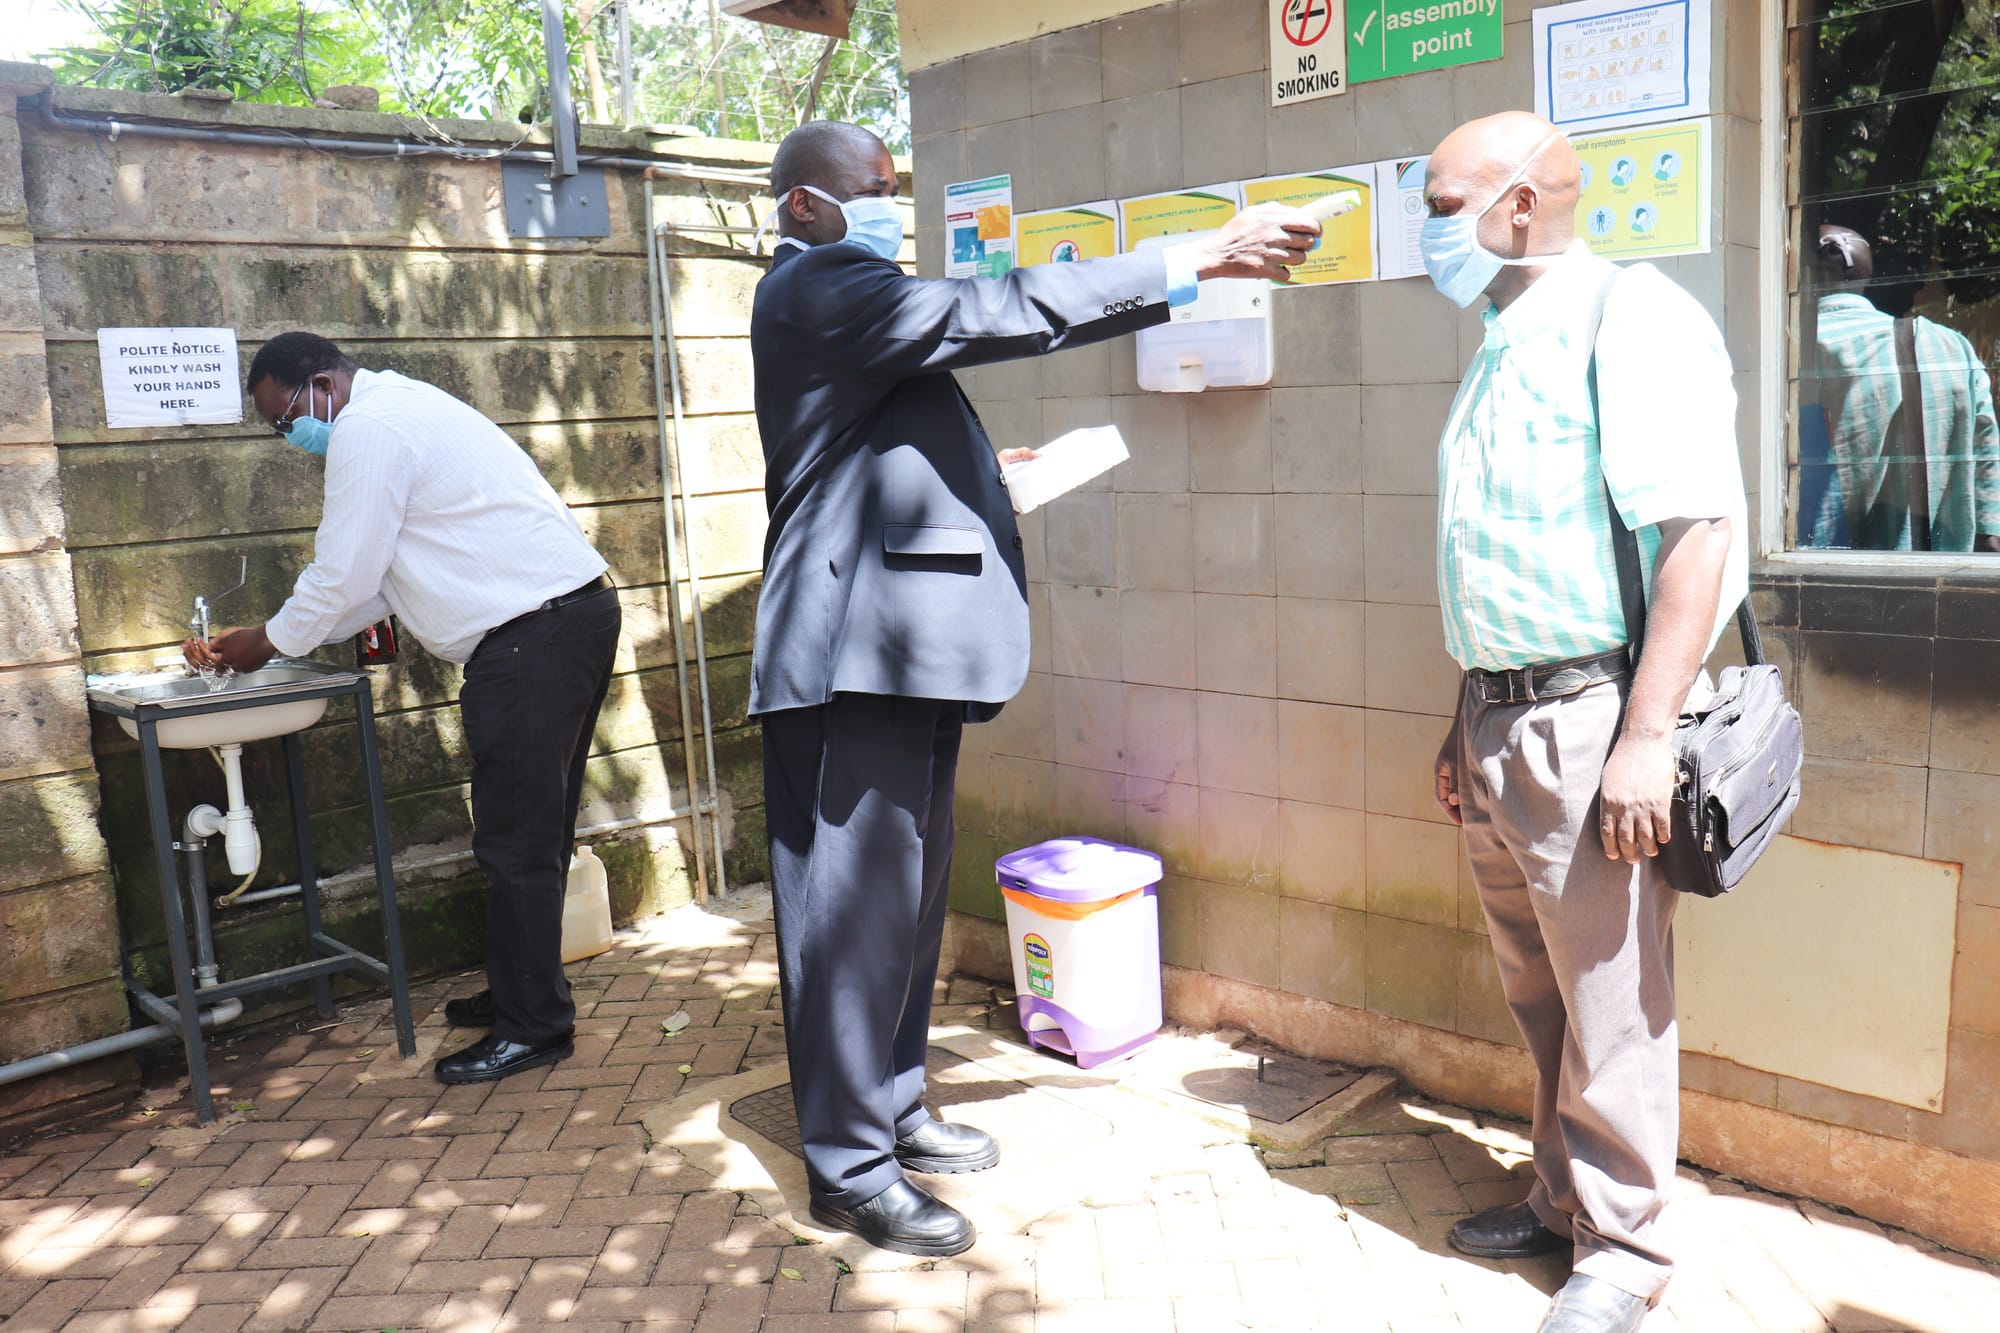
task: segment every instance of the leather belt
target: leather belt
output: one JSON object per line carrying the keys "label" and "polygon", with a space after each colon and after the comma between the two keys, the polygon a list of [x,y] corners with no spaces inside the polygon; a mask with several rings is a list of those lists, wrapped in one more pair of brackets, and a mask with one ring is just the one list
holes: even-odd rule
{"label": "leather belt", "polygon": [[1525,703],[1571,695],[1601,681],[1620,679],[1630,671],[1628,651],[1622,647],[1602,654],[1502,671],[1471,669],[1466,673],[1476,697],[1483,703]]}
{"label": "leather belt", "polygon": [[549,598],[535,610],[538,612],[550,611],[611,589],[615,586],[607,574],[601,574],[593,580],[568,593]]}

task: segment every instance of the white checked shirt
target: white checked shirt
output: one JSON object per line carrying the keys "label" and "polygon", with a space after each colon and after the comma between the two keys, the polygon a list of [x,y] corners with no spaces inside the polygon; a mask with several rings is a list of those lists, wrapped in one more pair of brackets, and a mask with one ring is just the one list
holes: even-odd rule
{"label": "white checked shirt", "polygon": [[1587,318],[1592,295],[1611,266],[1578,241],[1503,313],[1488,309],[1486,341],[1464,379],[1439,446],[1438,575],[1447,649],[1463,667],[1504,670],[1608,652],[1628,642],[1612,551],[1606,481],[1638,543],[1649,596],[1659,540],[1657,525],[1668,520],[1728,518],[1732,530],[1710,650],[1748,590],[1748,524],[1735,431],[1736,400],[1728,357],[1714,320],[1700,303],[1649,263],[1622,273],[1606,305],[1597,340],[1600,404],[1594,419],[1588,385]]}
{"label": "white checked shirt", "polygon": [[300,656],[327,642],[350,636],[392,611],[430,653],[454,662],[467,662],[486,632],[604,574],[607,566],[524,450],[481,413],[435,387],[388,371],[357,370],[348,402],[333,424],[326,460],[323,513],[313,557],[284,606],[265,627],[279,653]]}

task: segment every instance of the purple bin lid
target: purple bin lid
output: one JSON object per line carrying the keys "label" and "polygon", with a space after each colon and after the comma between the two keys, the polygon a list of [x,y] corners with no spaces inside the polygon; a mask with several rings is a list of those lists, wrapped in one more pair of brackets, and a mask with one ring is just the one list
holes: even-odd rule
{"label": "purple bin lid", "polygon": [[1153,853],[1096,838],[1070,837],[1054,839],[1002,856],[995,864],[1001,885],[1052,900],[1067,902],[1092,902],[1116,897],[1157,884],[1162,877],[1162,861]]}

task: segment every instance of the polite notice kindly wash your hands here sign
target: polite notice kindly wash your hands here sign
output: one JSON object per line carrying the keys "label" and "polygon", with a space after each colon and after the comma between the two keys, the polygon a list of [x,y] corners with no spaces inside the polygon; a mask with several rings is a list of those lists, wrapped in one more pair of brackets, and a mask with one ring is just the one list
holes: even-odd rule
{"label": "polite notice kindly wash your hands here sign", "polygon": [[243,417],[236,334],[232,328],[102,328],[97,332],[107,426],[114,428],[238,423]]}

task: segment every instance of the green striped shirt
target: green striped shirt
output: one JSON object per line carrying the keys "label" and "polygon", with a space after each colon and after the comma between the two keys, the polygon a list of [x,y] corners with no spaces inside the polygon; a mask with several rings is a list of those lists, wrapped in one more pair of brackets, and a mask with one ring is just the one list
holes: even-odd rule
{"label": "green striped shirt", "polygon": [[[1895,345],[1895,320],[1855,292],[1823,296],[1818,303],[1818,372],[1806,390],[1826,412],[1834,484],[1825,489],[1824,511],[1802,515],[1801,544],[1908,550],[1912,544],[1906,507],[1889,504],[1893,490],[1885,451],[1891,423],[1903,401],[1903,383]],[[1977,534],[2000,534],[2000,440],[1989,376],[1970,342],[1961,333],[1923,318],[1915,319],[1916,362],[1921,381],[1931,520],[1931,551],[1970,552]]]}
{"label": "green striped shirt", "polygon": [[1612,267],[1578,243],[1505,311],[1487,310],[1485,343],[1464,378],[1439,446],[1438,574],[1447,649],[1463,667],[1502,670],[1611,651],[1627,641],[1613,558],[1606,482],[1639,542],[1649,587],[1662,521],[1727,517],[1733,534],[1710,647],[1747,591],[1747,513],[1735,438],[1736,401],[1728,358],[1714,321],[1699,303],[1651,264],[1625,271],[1606,306],[1598,341],[1601,415],[1594,419],[1588,384],[1587,318],[1592,294]]}

